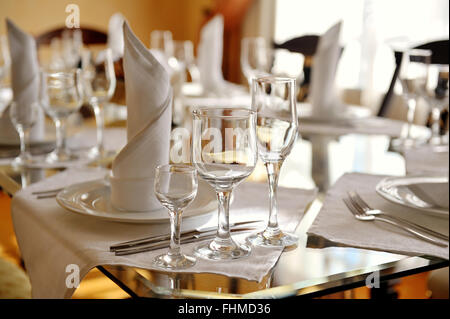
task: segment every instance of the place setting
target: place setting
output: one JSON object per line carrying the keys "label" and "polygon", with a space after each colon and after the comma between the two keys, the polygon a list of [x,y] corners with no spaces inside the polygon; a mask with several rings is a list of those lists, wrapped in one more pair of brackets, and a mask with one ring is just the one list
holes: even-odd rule
{"label": "place setting", "polygon": [[[135,4],[132,13],[127,5],[108,4],[116,13],[107,16],[99,10],[97,22],[83,13],[81,25],[74,14],[58,27],[39,33],[16,14],[6,14],[4,35],[0,34],[0,204],[6,215],[5,236],[0,236],[0,260],[3,252],[17,257],[16,263],[30,283],[29,297],[41,299],[78,298],[101,298],[101,289],[112,282],[117,296],[164,298],[280,298],[299,296],[314,298],[366,298],[391,295],[394,287],[423,286],[428,297],[438,295],[430,282],[435,269],[446,269],[449,260],[448,95],[448,44],[447,39],[395,47],[377,28],[379,10],[364,7],[363,12],[346,17],[338,13],[325,24],[306,13],[304,25],[299,25],[290,13],[301,9],[299,5],[276,2],[230,6],[228,2],[211,4],[201,10],[198,4],[170,4],[163,8],[155,4]],[[419,274],[412,285],[403,277]],[[175,16],[166,21],[168,11]],[[382,281],[382,290],[374,286]]]}

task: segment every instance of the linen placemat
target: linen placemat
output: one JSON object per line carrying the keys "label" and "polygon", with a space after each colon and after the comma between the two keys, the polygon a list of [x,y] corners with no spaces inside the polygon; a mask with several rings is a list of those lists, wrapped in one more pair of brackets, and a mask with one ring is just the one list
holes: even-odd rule
{"label": "linen placemat", "polygon": [[429,255],[449,259],[449,247],[440,247],[422,240],[398,228],[382,222],[374,221],[358,221],[345,205],[342,199],[347,196],[347,192],[354,190],[372,207],[386,212],[448,235],[449,231],[448,218],[430,215],[422,211],[389,202],[376,193],[375,186],[386,176],[355,173],[349,173],[342,176],[327,192],[322,209],[307,232],[308,236],[318,237],[340,245],[383,251],[415,256],[422,255]]}

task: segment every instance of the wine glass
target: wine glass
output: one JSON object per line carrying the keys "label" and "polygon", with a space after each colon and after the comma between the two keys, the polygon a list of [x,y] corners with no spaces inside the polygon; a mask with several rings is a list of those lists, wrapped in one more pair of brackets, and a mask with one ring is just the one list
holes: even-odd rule
{"label": "wine glass", "polygon": [[431,123],[432,135],[429,140],[429,144],[439,147],[445,145],[441,135],[440,117],[443,110],[448,103],[449,91],[449,65],[431,65],[429,69],[427,82],[426,85],[426,96],[431,109]]}
{"label": "wine glass", "polygon": [[295,235],[283,232],[279,227],[277,216],[277,191],[279,174],[284,161],[291,151],[296,140],[298,125],[295,96],[296,79],[270,76],[255,79],[253,80],[252,91],[252,108],[257,110],[257,136],[259,156],[265,164],[268,176],[270,205],[269,210],[269,219],[266,229],[262,232],[249,236],[246,240],[254,245],[260,246],[281,247],[293,246],[297,243],[298,239]]}
{"label": "wine glass", "polygon": [[174,56],[179,62],[184,64],[189,77],[186,77],[186,81],[189,81],[197,83],[200,82],[200,75],[199,70],[195,63],[194,51],[192,42],[188,40],[184,41],[173,41],[174,45]]}
{"label": "wine glass", "polygon": [[74,160],[78,157],[69,153],[66,147],[66,123],[68,116],[79,110],[83,102],[83,92],[81,70],[77,69],[69,72],[41,72],[40,91],[40,103],[47,115],[54,121],[56,129],[56,146],[55,150],[48,154],[44,160],[48,163],[62,163]]}
{"label": "wine glass", "polygon": [[407,105],[407,116],[406,133],[400,139],[400,144],[402,148],[409,148],[414,146],[417,141],[412,137],[411,132],[415,114],[416,105],[419,98],[425,96],[426,92],[426,86],[428,74],[428,68],[431,61],[431,56],[432,52],[428,50],[413,49],[405,52],[403,52],[399,73],[399,79],[402,90],[402,95]]}
{"label": "wine glass", "polygon": [[193,167],[185,165],[161,165],[155,168],[155,192],[156,196],[162,205],[168,209],[170,218],[170,247],[167,253],[156,257],[154,261],[155,266],[165,269],[182,269],[190,267],[194,265],[196,261],[194,257],[188,256],[181,253],[180,244],[180,235],[182,214],[183,210],[195,199],[197,193],[198,183],[196,171]]}
{"label": "wine glass", "polygon": [[168,65],[173,69],[177,69],[177,61],[174,56],[174,44],[171,31],[166,30],[155,30],[151,32],[150,39],[150,48],[159,51],[163,53],[167,60]]}
{"label": "wine glass", "polygon": [[18,102],[12,102],[9,109],[9,113],[11,121],[13,124],[19,135],[20,141],[20,154],[15,158],[11,164],[14,167],[23,167],[27,165],[32,163],[32,158],[31,154],[27,151],[27,144],[29,144],[30,138],[29,134],[32,127],[35,124],[38,117],[39,107],[38,103],[32,103],[28,105],[23,105]]}
{"label": "wine glass", "polygon": [[107,156],[104,146],[104,104],[109,101],[115,92],[116,85],[116,81],[112,51],[109,47],[108,49],[101,51],[95,56],[92,51],[86,50],[82,50],[82,74],[84,93],[86,99],[93,109],[95,115],[97,130],[97,145],[92,148],[89,153],[88,156],[92,158],[103,158]]}
{"label": "wine glass", "polygon": [[270,75],[272,66],[272,52],[264,38],[260,37],[254,38],[246,38],[242,39],[241,48],[241,56],[240,58],[242,71],[247,79],[251,90],[252,79],[258,77]]}
{"label": "wine glass", "polygon": [[251,252],[251,248],[244,244],[239,245],[231,238],[229,226],[229,212],[230,196],[234,187],[238,185],[252,173],[256,165],[257,159],[256,132],[255,128],[256,120],[256,112],[248,109],[238,108],[200,108],[193,111],[192,161],[197,170],[199,175],[215,189],[219,203],[218,212],[218,230],[214,240],[206,244],[202,244],[195,248],[196,255],[205,259],[218,260],[228,260],[248,256]]}

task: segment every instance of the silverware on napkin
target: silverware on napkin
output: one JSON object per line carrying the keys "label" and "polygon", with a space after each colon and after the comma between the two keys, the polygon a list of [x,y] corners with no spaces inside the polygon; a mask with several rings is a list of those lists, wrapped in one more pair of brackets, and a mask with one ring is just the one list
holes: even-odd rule
{"label": "silverware on napkin", "polygon": [[[144,245],[152,243],[157,242],[165,241],[170,239],[170,234],[165,234],[163,235],[151,236],[134,240],[123,242],[110,246],[110,251],[115,251],[117,250],[135,247],[140,245]],[[181,238],[183,241],[188,238],[195,237],[201,237],[206,236],[210,234],[215,234],[218,226],[213,226],[209,227],[201,227],[191,230],[185,231],[181,233]],[[235,230],[253,229],[257,227],[263,221],[259,220],[251,220],[249,221],[241,221],[243,222],[230,223],[230,227],[232,231]]]}
{"label": "silverware on napkin", "polygon": [[[113,250],[116,256],[121,256],[128,255],[160,249],[169,247],[170,240],[163,240],[161,241],[153,242],[145,244],[142,244],[125,248],[117,249]],[[191,243],[195,242],[214,238],[216,236],[217,230],[211,230],[213,231],[206,232],[199,234],[195,234],[187,236],[181,237],[182,244]],[[244,233],[250,231],[257,229],[256,227],[238,227],[230,230],[231,233],[236,234]]]}
{"label": "silverware on napkin", "polygon": [[433,238],[419,231],[408,226],[403,225],[393,220],[382,217],[379,217],[374,215],[370,215],[366,214],[364,210],[360,206],[356,205],[348,198],[342,198],[345,204],[353,215],[354,215],[356,219],[363,221],[381,221],[393,225],[402,229],[412,234],[421,239],[439,246],[444,247],[448,247],[448,243],[444,243]]}

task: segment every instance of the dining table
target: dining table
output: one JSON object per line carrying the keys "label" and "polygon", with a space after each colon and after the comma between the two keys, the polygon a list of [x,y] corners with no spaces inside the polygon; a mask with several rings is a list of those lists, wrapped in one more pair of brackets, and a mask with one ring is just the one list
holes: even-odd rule
{"label": "dining table", "polygon": [[[352,123],[327,123],[299,117],[299,135],[290,155],[285,161],[279,180],[280,192],[298,189],[309,190],[313,195],[308,202],[300,203],[302,208],[301,220],[294,230],[299,239],[296,248],[284,250],[268,272],[258,280],[209,272],[173,272],[116,264],[95,265],[97,269],[124,291],[132,298],[146,297],[153,298],[264,298],[283,298],[293,296],[313,298],[360,287],[371,287],[374,277],[378,283],[386,283],[400,278],[450,266],[448,259],[424,254],[405,254],[339,244],[308,233],[326,203],[328,192],[338,180],[347,174],[365,174],[385,176],[404,176],[411,164],[406,162],[404,153],[390,150],[391,139],[400,137],[404,122],[371,116],[363,116]],[[65,170],[65,168],[44,167],[15,170],[4,160],[0,166],[0,189],[14,198],[19,191]],[[126,141],[126,130],[110,121],[105,132],[105,143],[119,151]],[[263,164],[259,162],[252,175],[242,184],[265,189],[267,178]],[[109,169],[112,157],[101,162],[92,162],[85,165],[93,167],[100,166]],[[429,128],[414,126],[418,136],[429,137]],[[79,134],[93,134],[92,125],[85,125]],[[242,203],[251,199],[236,195]],[[123,113],[116,122],[123,121]],[[90,219],[89,215],[76,217]],[[81,140],[87,140],[86,135],[82,135]],[[47,239],[57,241],[57,236]],[[74,146],[79,140],[73,138]],[[295,195],[291,200],[295,203]]]}

